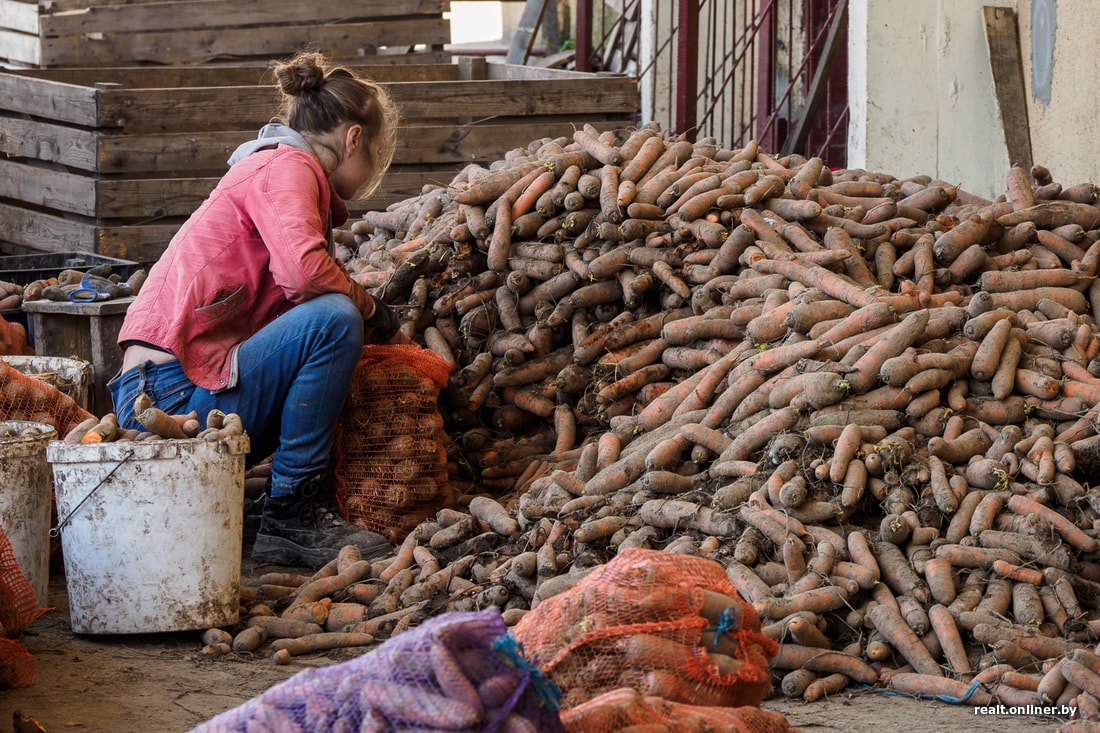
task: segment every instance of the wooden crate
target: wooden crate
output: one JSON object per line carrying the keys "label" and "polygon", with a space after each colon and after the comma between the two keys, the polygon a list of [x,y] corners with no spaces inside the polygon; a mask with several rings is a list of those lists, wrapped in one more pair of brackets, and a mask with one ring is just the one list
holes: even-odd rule
{"label": "wooden crate", "polygon": [[124,0],[121,4],[83,0],[0,0],[0,57],[8,66],[40,68],[224,62],[260,62],[304,48],[318,48],[341,62],[378,55],[376,62],[438,62],[450,58],[443,47],[450,42],[449,0],[349,0],[339,3],[303,2],[299,0]]}
{"label": "wooden crate", "polygon": [[[85,251],[149,264],[157,258],[173,234],[225,173],[228,154],[269,120],[277,100],[274,88],[255,67],[176,67],[16,70],[0,73],[0,250],[8,252]],[[603,130],[635,125],[640,102],[635,78],[488,63],[481,59],[462,59],[460,63],[362,67],[363,71],[386,86],[403,116],[394,163],[376,196],[352,205],[357,213],[411,197],[429,183],[446,185],[467,162],[496,162],[509,150],[546,136],[569,135],[586,121]]]}

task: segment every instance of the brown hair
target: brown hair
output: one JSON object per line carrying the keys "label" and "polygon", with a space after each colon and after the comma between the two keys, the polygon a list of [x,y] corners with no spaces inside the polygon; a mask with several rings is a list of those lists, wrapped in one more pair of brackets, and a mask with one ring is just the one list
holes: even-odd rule
{"label": "brown hair", "polygon": [[378,155],[372,160],[373,172],[362,190],[364,196],[375,190],[392,161],[396,144],[398,113],[396,107],[383,87],[343,66],[331,66],[320,52],[304,51],[283,62],[274,62],[272,68],[284,99],[276,120],[301,133],[325,134],[345,123],[357,123],[363,126],[366,137],[368,154],[371,142],[378,139]]}

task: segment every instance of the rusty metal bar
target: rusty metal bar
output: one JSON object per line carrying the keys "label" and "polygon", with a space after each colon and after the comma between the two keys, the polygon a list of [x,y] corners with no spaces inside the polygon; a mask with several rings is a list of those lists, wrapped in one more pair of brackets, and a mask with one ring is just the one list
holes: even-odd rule
{"label": "rusty metal bar", "polygon": [[697,97],[699,85],[699,63],[698,42],[699,0],[679,0],[677,31],[675,96],[676,117],[674,130],[687,135],[689,139],[694,139],[697,132],[698,120],[698,110]]}
{"label": "rusty metal bar", "polygon": [[603,0],[576,0],[575,39],[575,59],[574,63],[576,71],[589,72],[593,70],[591,60],[593,52],[592,31],[593,3],[599,2],[602,7]]}

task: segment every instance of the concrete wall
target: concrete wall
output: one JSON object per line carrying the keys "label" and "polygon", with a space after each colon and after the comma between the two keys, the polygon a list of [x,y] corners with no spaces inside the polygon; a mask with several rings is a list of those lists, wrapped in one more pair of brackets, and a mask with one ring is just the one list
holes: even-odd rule
{"label": "concrete wall", "polygon": [[852,0],[850,7],[849,46],[850,127],[848,167],[882,171],[900,178],[922,174],[960,185],[965,190],[990,198],[1002,193],[1009,162],[990,69],[981,8],[990,4],[1015,8],[1019,22],[1034,162],[1050,167],[1055,179],[1067,185],[1097,180],[1097,154],[1100,142],[1095,102],[1100,72],[1089,57],[1096,28],[1100,27],[1100,4],[1092,0],[1060,0],[1054,9],[1055,0],[931,0],[914,3],[909,0]]}
{"label": "concrete wall", "polygon": [[[1055,0],[1021,0],[1017,9],[1023,37],[1030,42],[1024,48],[1025,79],[1029,89],[1029,115],[1034,161],[1050,169],[1055,180],[1065,185],[1088,182],[1100,184],[1100,118],[1097,101],[1100,90],[1100,68],[1093,57],[1097,31],[1100,27],[1100,4],[1094,0],[1057,0],[1055,10]],[[1052,56],[1044,60],[1047,43],[1052,43]],[[1053,21],[1053,40],[1048,41],[1050,21]]]}

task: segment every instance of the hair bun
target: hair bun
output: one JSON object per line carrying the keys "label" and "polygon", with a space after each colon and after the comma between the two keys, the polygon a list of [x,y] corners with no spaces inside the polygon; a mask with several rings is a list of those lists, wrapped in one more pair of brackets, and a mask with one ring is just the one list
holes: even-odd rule
{"label": "hair bun", "polygon": [[296,56],[288,62],[277,63],[274,69],[281,91],[289,96],[296,96],[321,88],[325,82],[325,69],[320,54],[304,53]]}

